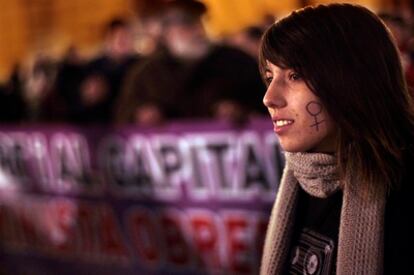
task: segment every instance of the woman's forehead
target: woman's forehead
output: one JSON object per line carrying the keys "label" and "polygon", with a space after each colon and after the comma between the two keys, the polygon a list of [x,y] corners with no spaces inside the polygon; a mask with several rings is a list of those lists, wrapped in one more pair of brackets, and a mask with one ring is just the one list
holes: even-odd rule
{"label": "woman's forehead", "polygon": [[272,62],[268,60],[266,60],[265,69],[264,67],[265,71],[281,71],[291,69],[287,66],[284,66],[279,64],[275,64]]}

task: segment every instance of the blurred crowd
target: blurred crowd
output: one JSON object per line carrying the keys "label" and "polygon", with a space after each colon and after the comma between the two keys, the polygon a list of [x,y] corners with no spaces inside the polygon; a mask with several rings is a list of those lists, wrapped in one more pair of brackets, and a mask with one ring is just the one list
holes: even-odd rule
{"label": "blurred crowd", "polygon": [[[0,121],[17,124],[22,123],[53,123],[88,124],[134,124],[148,126],[158,125],[170,120],[181,119],[207,119],[211,118],[239,123],[243,123],[252,117],[263,115],[266,111],[262,104],[265,87],[259,74],[257,62],[260,39],[266,27],[275,20],[271,17],[265,18],[263,24],[248,27],[238,33],[219,41],[212,41],[207,35],[201,20],[207,9],[201,2],[189,0],[174,0],[150,9],[145,9],[138,15],[139,27],[139,42],[146,47],[137,52],[135,24],[122,17],[114,19],[106,25],[102,52],[96,57],[86,60],[80,56],[75,46],[69,48],[61,60],[55,60],[44,54],[38,55],[29,71],[16,66],[8,82],[0,86]],[[412,24],[399,14],[382,13],[381,17],[393,33],[399,47],[409,87],[414,88],[414,41],[412,37]]]}
{"label": "blurred crowd", "polygon": [[79,56],[76,47],[70,47],[62,60],[56,61],[44,54],[38,56],[31,69],[23,72],[17,65],[8,83],[0,87],[0,117],[3,122],[44,123],[44,122],[86,124],[123,124],[156,125],[168,120],[194,118],[214,118],[242,122],[252,116],[264,113],[261,101],[265,88],[258,73],[256,56],[260,37],[263,31],[263,26],[253,27],[246,32],[246,38],[237,38],[238,42],[213,42],[207,35],[201,20],[207,9],[200,1],[176,0],[164,3],[139,15],[141,40],[145,44],[145,51],[138,52],[134,46],[135,31],[129,21],[122,18],[114,19],[106,26],[103,50],[99,55],[89,60],[85,60]]}

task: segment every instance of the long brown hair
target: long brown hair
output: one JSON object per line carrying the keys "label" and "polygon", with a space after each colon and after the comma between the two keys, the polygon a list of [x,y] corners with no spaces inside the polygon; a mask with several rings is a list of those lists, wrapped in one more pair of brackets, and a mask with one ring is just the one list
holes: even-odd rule
{"label": "long brown hair", "polygon": [[263,75],[267,61],[284,68],[292,68],[300,74],[314,94],[319,97],[338,128],[338,145],[337,152],[340,171],[343,179],[362,182],[368,191],[384,188],[389,189],[398,183],[405,168],[404,151],[410,149],[414,138],[414,116],[397,48],[388,30],[380,19],[373,13],[364,7],[350,4],[331,4],[305,8],[294,12],[272,25],[263,36],[260,54],[260,69]]}

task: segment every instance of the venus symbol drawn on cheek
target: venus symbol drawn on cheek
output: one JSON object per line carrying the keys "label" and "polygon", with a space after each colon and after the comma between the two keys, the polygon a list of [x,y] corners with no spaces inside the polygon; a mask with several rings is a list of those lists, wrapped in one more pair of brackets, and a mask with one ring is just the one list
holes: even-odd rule
{"label": "venus symbol drawn on cheek", "polygon": [[319,130],[319,125],[325,121],[326,120],[318,120],[318,115],[322,112],[323,108],[322,104],[319,104],[321,103],[315,101],[311,101],[306,105],[306,109],[309,114],[314,117],[314,119],[315,123],[311,125],[311,127],[315,127],[318,132]]}

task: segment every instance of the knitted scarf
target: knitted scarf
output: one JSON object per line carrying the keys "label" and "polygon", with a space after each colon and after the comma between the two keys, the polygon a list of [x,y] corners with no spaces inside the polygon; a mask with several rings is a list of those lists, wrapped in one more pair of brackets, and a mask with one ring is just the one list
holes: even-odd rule
{"label": "knitted scarf", "polygon": [[367,275],[373,274],[377,275],[383,273],[383,235],[385,200],[385,193],[376,195],[374,199],[363,199],[357,182],[340,184],[335,156],[317,153],[286,153],[286,165],[277,196],[274,204],[267,231],[260,273],[261,275],[282,274],[286,264],[287,256],[291,243],[291,235],[295,218],[299,187],[310,195],[322,198],[326,198],[342,187],[343,200],[340,218],[336,275],[362,274]]}

